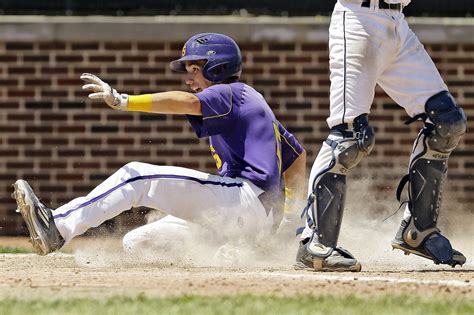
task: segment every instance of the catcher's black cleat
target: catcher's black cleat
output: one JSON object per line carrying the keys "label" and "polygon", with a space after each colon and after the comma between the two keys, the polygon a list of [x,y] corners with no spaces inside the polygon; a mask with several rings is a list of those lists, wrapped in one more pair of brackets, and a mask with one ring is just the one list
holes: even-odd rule
{"label": "catcher's black cleat", "polygon": [[14,190],[12,197],[16,200],[18,208],[16,212],[20,212],[25,221],[30,234],[30,241],[39,255],[46,255],[61,248],[65,242],[58,230],[54,221],[51,209],[47,208],[37,197],[28,183],[23,180],[18,180],[13,184]]}
{"label": "catcher's black cleat", "polygon": [[393,249],[399,249],[403,251],[406,255],[413,254],[431,260],[436,264],[446,264],[454,267],[458,265],[462,266],[466,261],[466,257],[460,252],[452,248],[448,249],[452,251],[452,257],[444,261],[441,261],[431,253],[428,251],[433,248],[426,244],[431,241],[429,240],[443,239],[443,243],[444,242],[450,245],[448,240],[438,232],[434,233],[430,236],[419,246],[415,248],[407,244],[404,240],[403,235],[409,224],[410,223],[402,219],[401,225],[396,235],[391,244]]}
{"label": "catcher's black cleat", "polygon": [[307,247],[308,243],[300,242],[294,266],[294,269],[299,270],[345,272],[357,272],[361,271],[361,264],[346,250],[340,247],[334,248],[331,254],[323,259],[321,263],[315,263],[315,260],[319,260],[322,259],[313,255],[309,252]]}

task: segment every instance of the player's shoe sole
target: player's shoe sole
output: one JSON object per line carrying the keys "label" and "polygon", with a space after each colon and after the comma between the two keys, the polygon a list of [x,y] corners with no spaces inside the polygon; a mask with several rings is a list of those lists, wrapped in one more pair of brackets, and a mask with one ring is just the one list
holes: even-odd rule
{"label": "player's shoe sole", "polygon": [[23,180],[18,180],[13,184],[14,190],[12,196],[16,201],[18,207],[17,212],[20,212],[27,226],[30,236],[30,242],[39,255],[46,255],[60,248],[64,243],[64,241],[57,230],[53,220],[51,210],[43,206],[42,205],[27,182]]}
{"label": "player's shoe sole", "polygon": [[[434,262],[435,264],[439,264],[441,263],[435,261],[431,256],[415,249],[407,246],[408,245],[398,243],[396,242],[392,242],[392,249],[398,249],[403,251],[405,255],[413,254],[430,260]],[[454,267],[458,265],[462,266],[466,261],[466,257],[461,253],[456,250],[453,249],[453,257],[452,262],[447,265]]]}

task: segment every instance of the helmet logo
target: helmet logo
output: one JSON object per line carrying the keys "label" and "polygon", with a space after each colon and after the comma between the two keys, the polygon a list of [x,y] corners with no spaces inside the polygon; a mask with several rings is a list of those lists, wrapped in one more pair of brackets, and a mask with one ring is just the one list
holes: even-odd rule
{"label": "helmet logo", "polygon": [[182,49],[182,56],[183,58],[186,54],[186,45],[184,45]]}
{"label": "helmet logo", "polygon": [[215,55],[216,53],[216,51],[212,50],[210,50],[206,52],[207,57],[208,56]]}

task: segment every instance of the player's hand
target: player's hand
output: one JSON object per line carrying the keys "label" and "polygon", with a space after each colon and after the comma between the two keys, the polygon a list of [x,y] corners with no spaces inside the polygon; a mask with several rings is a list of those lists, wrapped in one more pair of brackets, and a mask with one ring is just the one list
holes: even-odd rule
{"label": "player's hand", "polygon": [[128,95],[119,93],[108,84],[102,81],[101,79],[94,75],[89,73],[83,73],[80,77],[85,83],[82,87],[83,91],[84,90],[95,92],[88,95],[89,99],[103,99],[106,104],[112,108],[118,110],[127,110],[128,99]]}

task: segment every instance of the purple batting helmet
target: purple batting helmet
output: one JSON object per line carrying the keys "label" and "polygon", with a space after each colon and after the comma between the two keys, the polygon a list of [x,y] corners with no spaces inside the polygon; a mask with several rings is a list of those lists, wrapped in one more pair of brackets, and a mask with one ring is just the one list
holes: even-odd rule
{"label": "purple batting helmet", "polygon": [[242,70],[242,61],[239,47],[233,39],[225,35],[216,33],[203,33],[192,36],[183,46],[181,58],[170,63],[170,68],[175,71],[182,72],[186,72],[186,61],[206,60],[202,70],[203,75],[206,79],[214,83],[219,83],[229,79],[235,80],[239,78]]}

